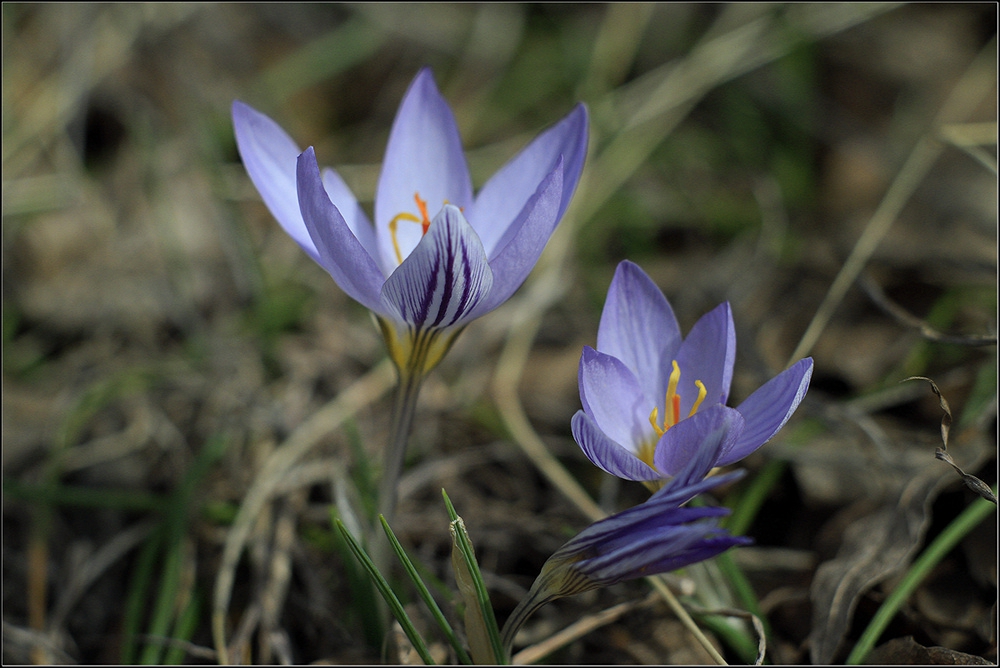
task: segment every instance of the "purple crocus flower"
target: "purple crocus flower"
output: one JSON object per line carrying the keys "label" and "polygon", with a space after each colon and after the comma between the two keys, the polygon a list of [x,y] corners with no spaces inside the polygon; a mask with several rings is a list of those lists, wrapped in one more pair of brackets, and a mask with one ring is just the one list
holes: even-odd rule
{"label": "purple crocus flower", "polygon": [[719,405],[700,412],[677,427],[694,446],[686,463],[669,482],[642,504],[595,522],[564,545],[547,560],[528,593],[512,614],[503,635],[509,644],[518,628],[530,614],[549,601],[627,580],[671,571],[715,556],[731,547],[751,543],[752,539],[731,535],[717,524],[718,518],[730,513],[727,508],[717,507],[686,508],[681,505],[696,495],[742,476],[742,470],[705,479],[719,457],[737,441],[744,427],[742,417],[735,411]]}
{"label": "purple crocus flower", "polygon": [[608,293],[598,331],[597,349],[584,347],[579,368],[579,385],[583,409],[574,415],[571,428],[575,439],[590,460],[607,472],[625,479],[640,481],[654,489],[681,470],[699,445],[698,422],[689,422],[712,406],[738,415],[733,419],[732,436],[719,452],[714,467],[737,462],[764,444],[784,425],[800,403],[808,387],[812,371],[812,358],[804,358],[763,385],[735,409],[724,407],[729,393],[735,355],[735,334],[730,305],[725,302],[701,318],[683,340],[672,309],[661,291],[637,265],[624,260],[618,267]]}
{"label": "purple crocus flower", "polygon": [[391,356],[403,375],[421,375],[436,365],[464,324],[502,305],[526,279],[570,201],[584,163],[587,141],[587,113],[580,104],[566,118],[539,136],[489,180],[475,197],[454,116],[437,88],[429,68],[420,70],[404,97],[392,127],[376,192],[373,226],[342,179],[332,168],[320,172],[312,147],[301,153],[297,145],[273,120],[236,100],[232,111],[238,147],[246,169],[268,207],[287,233],[323,268],[346,293],[376,314]]}

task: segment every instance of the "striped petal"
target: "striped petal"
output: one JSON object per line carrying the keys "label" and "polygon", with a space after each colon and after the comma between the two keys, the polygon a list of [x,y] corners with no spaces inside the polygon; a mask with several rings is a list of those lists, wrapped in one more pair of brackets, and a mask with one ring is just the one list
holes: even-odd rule
{"label": "striped petal", "polygon": [[470,319],[470,314],[479,302],[489,294],[493,284],[493,274],[487,262],[483,246],[457,206],[446,205],[432,222],[427,233],[413,251],[386,281],[381,292],[382,310],[391,314],[394,319],[419,329],[432,328],[441,329],[460,325]]}

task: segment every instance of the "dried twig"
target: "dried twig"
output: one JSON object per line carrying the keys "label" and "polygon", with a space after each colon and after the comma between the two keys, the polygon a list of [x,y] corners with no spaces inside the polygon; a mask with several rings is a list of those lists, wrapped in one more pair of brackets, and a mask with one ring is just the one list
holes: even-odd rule
{"label": "dried twig", "polygon": [[941,426],[941,432],[943,447],[936,448],[935,457],[940,460],[952,466],[962,479],[965,485],[980,496],[997,505],[997,500],[990,487],[977,477],[967,473],[958,465],[947,451],[949,434],[953,418],[947,401],[934,381],[929,378],[920,376],[905,378],[902,382],[913,380],[923,380],[929,383],[933,392],[939,399],[940,406],[943,411]]}
{"label": "dried twig", "polygon": [[654,592],[642,600],[625,602],[584,617],[569,626],[547,638],[543,641],[522,650],[512,657],[512,664],[531,664],[593,631],[615,621],[628,612],[638,607],[646,606],[659,599],[658,594]]}
{"label": "dried twig", "polygon": [[888,298],[879,285],[867,274],[863,274],[859,279],[859,284],[876,305],[902,324],[908,327],[918,330],[923,337],[936,342],[970,346],[984,346],[997,344],[997,335],[950,335],[939,332],[922,319],[918,318]]}

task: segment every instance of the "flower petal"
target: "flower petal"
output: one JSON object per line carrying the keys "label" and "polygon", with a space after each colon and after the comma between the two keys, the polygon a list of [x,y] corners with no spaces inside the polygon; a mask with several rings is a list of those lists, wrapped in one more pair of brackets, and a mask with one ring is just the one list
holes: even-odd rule
{"label": "flower petal", "polygon": [[538,188],[540,182],[553,171],[561,158],[563,165],[563,188],[553,226],[561,217],[568,205],[580,176],[586,155],[588,132],[587,109],[580,103],[574,110],[558,123],[541,134],[490,178],[477,195],[468,216],[471,223],[478,233],[489,256],[492,257],[506,231]]}
{"label": "flower petal", "polygon": [[[421,215],[414,198],[417,194],[426,204],[429,218],[433,220],[446,202],[467,210],[473,203],[471,182],[455,119],[447,103],[439,92],[429,67],[418,73],[404,97],[392,126],[376,191],[375,206],[375,226],[382,253],[381,265],[394,267],[399,264],[388,228],[389,223],[397,214],[406,213],[420,219]],[[398,227],[397,238],[401,255],[405,259],[421,240],[422,232],[419,225],[405,222]]]}
{"label": "flower petal", "polygon": [[[323,168],[322,173],[322,182],[331,201],[344,218],[351,231],[372,258],[378,261],[379,253],[374,229],[356,198],[338,173],[330,168]],[[383,267],[383,278],[392,272]]]}
{"label": "flower petal", "polygon": [[726,301],[700,318],[685,338],[678,351],[676,357],[681,373],[680,382],[677,391],[681,398],[681,416],[687,416],[698,394],[695,381],[701,380],[707,391],[704,405],[725,404],[728,397],[735,359],[735,331],[730,305]]}
{"label": "flower petal", "polygon": [[683,486],[702,480],[716,464],[720,455],[732,447],[745,427],[744,418],[737,410],[720,405],[715,405],[681,421],[666,431],[657,444],[654,457],[654,465],[664,474],[675,476],[676,486]]}
{"label": "flower petal", "polygon": [[597,337],[597,347],[600,351],[616,357],[635,373],[647,396],[654,402],[649,408],[662,401],[671,369],[670,363],[681,344],[680,330],[670,304],[657,286],[640,267],[629,261],[622,261],[618,266],[610,286],[602,314]]}
{"label": "flower petal", "polygon": [[813,365],[811,357],[801,360],[763,385],[746,399],[737,409],[743,416],[746,421],[746,427],[739,438],[729,450],[724,450],[717,465],[721,466],[740,460],[761,446],[777,433],[788,420],[804,397],[810,382]]}
{"label": "flower petal", "polygon": [[309,147],[297,160],[297,188],[302,218],[318,254],[317,260],[328,272],[341,289],[351,297],[376,313],[385,314],[379,296],[383,280],[383,275],[373,259],[353,233],[339,211],[331,202],[321,179],[313,148]]}
{"label": "flower petal", "polygon": [[562,191],[562,161],[540,184],[536,193],[530,198],[507,231],[509,238],[504,239],[489,262],[495,277],[493,292],[477,307],[474,317],[479,317],[504,303],[522,284],[535,265],[558,222],[558,206]]}
{"label": "flower petal", "polygon": [[232,115],[237,145],[244,166],[270,212],[286,231],[316,262],[321,264],[320,255],[311,238],[301,215],[296,187],[296,160],[301,151],[292,139],[274,120],[236,99],[232,105]]}
{"label": "flower petal", "polygon": [[457,206],[446,205],[432,222],[427,233],[413,251],[385,282],[381,297],[384,310],[388,310],[398,321],[412,325],[417,328],[444,328],[459,325],[469,320],[474,307],[490,292],[493,282],[493,275],[478,237]]}
{"label": "flower petal", "polygon": [[609,474],[628,480],[639,481],[657,480],[662,477],[659,473],[636,457],[633,453],[607,436],[597,425],[591,417],[581,410],[572,417],[571,426],[574,438],[588,458],[597,466]]}
{"label": "flower petal", "polygon": [[655,404],[643,392],[635,375],[618,359],[585,346],[581,355],[578,377],[581,399],[585,411],[609,438],[637,454],[643,444],[657,437],[648,419],[649,413]]}
{"label": "flower petal", "polygon": [[649,521],[629,527],[628,533],[597,547],[598,556],[580,561],[576,566],[581,571],[604,586],[625,580],[675,569],[711,557],[732,546],[746,541],[731,536],[723,529],[719,528],[714,517],[729,513],[725,508],[675,508],[666,511]]}

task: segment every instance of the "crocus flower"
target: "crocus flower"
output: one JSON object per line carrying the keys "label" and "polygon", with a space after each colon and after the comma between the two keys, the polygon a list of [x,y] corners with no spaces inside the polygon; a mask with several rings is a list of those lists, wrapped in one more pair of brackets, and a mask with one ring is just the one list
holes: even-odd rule
{"label": "crocus flower", "polygon": [[232,109],[237,143],[244,165],[268,208],[290,236],[329,273],[342,290],[375,313],[392,358],[402,374],[422,375],[436,364],[464,325],[504,303],[526,279],[570,201],[584,162],[587,140],[587,112],[581,104],[559,123],[543,133],[488,180],[475,198],[454,116],[438,90],[429,69],[424,68],[411,83],[393,123],[375,195],[373,226],[340,176],[330,168],[320,172],[312,147],[303,152],[273,120],[236,100]]}
{"label": "crocus flower", "polygon": [[[618,267],[608,293],[598,331],[597,349],[584,347],[579,368],[579,386],[583,407],[572,419],[572,434],[589,459],[604,471],[626,479],[640,481],[654,489],[683,468],[700,441],[690,430],[679,427],[711,406],[725,406],[729,393],[735,355],[735,334],[730,305],[725,302],[701,318],[683,340],[672,309],[661,291],[637,265],[624,260]],[[732,430],[735,436],[718,454],[714,466],[728,465],[745,457],[773,437],[795,411],[808,387],[812,370],[812,358],[804,358],[763,385],[733,410],[741,416],[742,424]]]}
{"label": "crocus flower", "polygon": [[685,508],[681,505],[696,495],[741,476],[742,470],[705,479],[720,456],[737,441],[744,426],[740,413],[726,407],[716,406],[700,412],[676,427],[693,446],[686,463],[669,482],[642,504],[595,522],[564,545],[547,560],[527,595],[511,615],[503,634],[509,645],[517,629],[532,612],[551,600],[627,580],[667,572],[713,557],[731,547],[751,543],[750,538],[733,536],[716,524],[718,518],[729,513],[728,508],[714,507]]}

